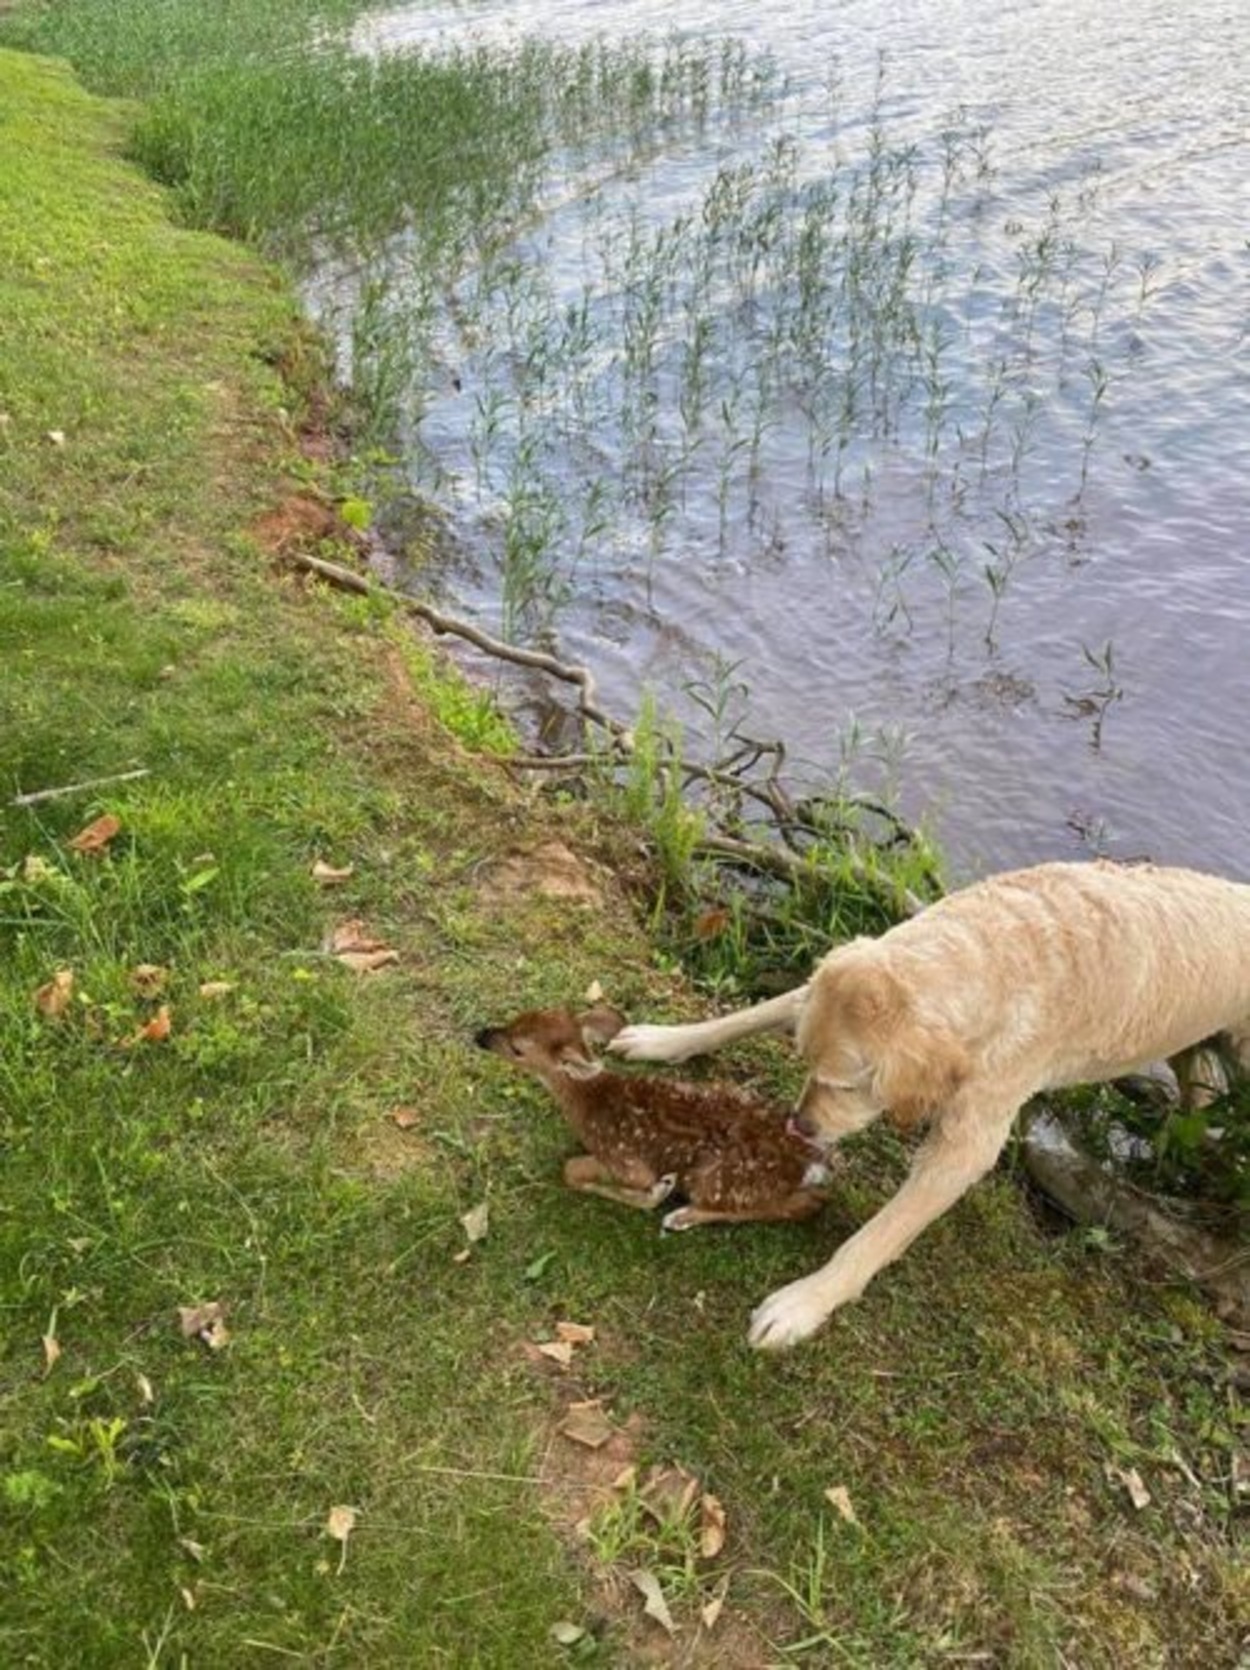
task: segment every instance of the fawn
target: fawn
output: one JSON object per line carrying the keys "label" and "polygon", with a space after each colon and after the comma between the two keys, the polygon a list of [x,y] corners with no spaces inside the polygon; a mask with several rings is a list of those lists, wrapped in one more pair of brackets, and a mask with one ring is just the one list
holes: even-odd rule
{"label": "fawn", "polygon": [[593,1058],[592,1045],[608,1043],[625,1025],[625,1018],[610,1007],[598,1006],[578,1015],[561,1008],[523,1013],[504,1026],[482,1029],[475,1042],[543,1081],[586,1150],[566,1161],[563,1178],[570,1188],[650,1211],[677,1193],[689,1203],[665,1214],[664,1230],[683,1230],[710,1223],[804,1219],[824,1205],[831,1170],[804,1138],[788,1127],[783,1113],[731,1084],[694,1082],[610,1071]]}

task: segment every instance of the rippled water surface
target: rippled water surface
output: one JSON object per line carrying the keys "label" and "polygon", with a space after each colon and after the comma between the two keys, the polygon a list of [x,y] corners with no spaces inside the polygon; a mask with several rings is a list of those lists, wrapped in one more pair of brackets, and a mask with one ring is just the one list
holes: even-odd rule
{"label": "rippled water surface", "polygon": [[665,34],[680,11],[687,34],[745,42],[748,63],[770,65],[758,95],[651,135],[644,150],[571,161],[550,179],[544,214],[499,258],[447,285],[433,331],[434,368],[410,430],[414,478],[446,504],[467,559],[451,580],[463,603],[497,624],[501,594],[514,631],[553,629],[564,652],[597,666],[607,703],[627,715],[646,685],[705,732],[746,712],[754,735],[780,735],[818,778],[855,755],[865,776],[893,775],[905,810],[925,816],[964,873],[1098,848],[1250,873],[1250,344],[1250,12],[1227,4],[1043,0],[1028,4],[705,4],[698,13],[645,0],[404,8],[375,14],[359,32],[362,50]]}

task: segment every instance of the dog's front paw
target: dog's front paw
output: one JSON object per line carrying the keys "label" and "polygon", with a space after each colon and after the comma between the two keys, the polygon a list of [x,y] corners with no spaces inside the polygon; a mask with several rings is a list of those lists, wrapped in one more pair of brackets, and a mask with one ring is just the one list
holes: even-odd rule
{"label": "dog's front paw", "polygon": [[748,1337],[750,1345],[758,1350],[780,1350],[795,1345],[815,1333],[827,1319],[830,1309],[816,1285],[807,1277],[774,1292],[753,1312]]}
{"label": "dog's front paw", "polygon": [[684,1027],[643,1024],[626,1026],[610,1040],[607,1047],[610,1052],[630,1060],[675,1062],[685,1060],[693,1051],[686,1043],[683,1036],[690,1030]]}

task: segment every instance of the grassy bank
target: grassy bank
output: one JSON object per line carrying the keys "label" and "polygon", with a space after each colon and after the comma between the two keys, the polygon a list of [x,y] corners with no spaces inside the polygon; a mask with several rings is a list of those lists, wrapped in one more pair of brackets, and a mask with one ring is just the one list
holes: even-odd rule
{"label": "grassy bank", "polygon": [[[576,997],[593,979],[634,1012],[680,1011],[687,999],[652,963],[623,888],[633,847],[587,810],[523,796],[479,747],[496,735],[485,709],[382,612],[304,590],[275,568],[254,528],[315,472],[295,444],[318,368],[280,281],[241,249],[172,225],[166,199],[120,159],[135,113],[86,98],[61,67],[0,52],[0,1119],[6,1185],[0,1215],[0,1488],[4,1568],[0,1654],[9,1665],[524,1665],[565,1662],[924,1664],[1233,1666],[1248,1602],[1235,1544],[1237,1411],[1216,1324],[1187,1295],[1138,1274],[1116,1248],[1040,1224],[1007,1174],[982,1187],[812,1348],[777,1361],[744,1350],[746,1311],[766,1290],[810,1265],[889,1191],[905,1158],[888,1139],[860,1148],[828,1214],[815,1225],[659,1240],[654,1223],[555,1186],[567,1140],[545,1103],[469,1046],[473,1028],[523,1002]],[[700,1560],[688,1525],[643,1513],[635,1491],[608,1487],[630,1460],[684,1464],[725,1504],[725,1549]],[[362,976],[320,949],[332,924],[357,916],[400,961]],[[570,1401],[601,1398],[618,1430],[605,1464],[553,1432]],[[230,1338],[219,1351],[179,1330],[177,1307],[220,1301]],[[672,1649],[623,1573],[654,1573],[681,1626]],[[532,1352],[567,1318],[597,1329],[566,1371]],[[139,768],[136,782],[16,808],[13,795]],[[791,1081],[785,1054],[760,1051],[736,1068],[782,1091]],[[121,824],[103,854],[74,853],[75,833],[104,812]],[[462,1216],[486,1201],[490,1230],[467,1257]],[[726,1610],[707,1636],[697,1614],[728,1579]],[[334,890],[312,879],[316,859],[354,872]],[[332,1508],[357,1512],[345,1542],[326,1533]],[[562,1619],[588,1632],[564,1648],[548,1632]],[[1136,1472],[1152,1500],[1135,1509],[1125,1481]],[[852,1525],[824,1493],[841,1486],[857,1518]],[[167,1006],[169,1035],[139,1037]]]}

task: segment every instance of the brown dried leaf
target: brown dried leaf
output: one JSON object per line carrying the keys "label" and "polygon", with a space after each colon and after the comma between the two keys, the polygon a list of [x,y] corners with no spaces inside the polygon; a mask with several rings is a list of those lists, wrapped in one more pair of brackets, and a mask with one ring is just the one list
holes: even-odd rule
{"label": "brown dried leaf", "polygon": [[234,983],[225,981],[209,981],[201,984],[198,989],[198,996],[205,1001],[213,1001],[232,992],[235,988]]}
{"label": "brown dried leaf", "polygon": [[701,1491],[700,1481],[682,1467],[675,1465],[669,1467],[653,1466],[646,1476],[640,1494],[643,1505],[658,1522],[680,1522],[688,1515]]}
{"label": "brown dried leaf", "polygon": [[369,973],[390,965],[399,963],[400,957],[398,951],[388,948],[380,948],[373,951],[346,951],[337,953],[337,960],[353,971],[359,973]]}
{"label": "brown dried leaf", "polygon": [[230,1336],[224,1322],[224,1306],[219,1302],[214,1301],[191,1307],[178,1307],[181,1329],[184,1337],[200,1339],[212,1352],[220,1351],[228,1343]]}
{"label": "brown dried leaf", "polygon": [[729,1587],[729,1578],[725,1577],[714,1592],[711,1598],[701,1609],[701,1619],[704,1627],[709,1633],[715,1628],[724,1607]]}
{"label": "brown dried leaf", "polygon": [[142,963],[132,969],[129,977],[132,989],[139,995],[145,997],[155,997],[163,991],[168,981],[169,969],[165,966]]}
{"label": "brown dried leaf", "polygon": [[572,1441],[590,1449],[599,1449],[614,1436],[615,1429],[606,1414],[599,1398],[570,1404],[558,1431]]}
{"label": "brown dried leaf", "polygon": [[1135,1510],[1142,1511],[1151,1503],[1152,1497],[1136,1468],[1123,1469],[1109,1464],[1106,1469],[1108,1478],[1117,1481],[1123,1485]]}
{"label": "brown dried leaf", "polygon": [[341,1553],[337,1573],[342,1574],[346,1560],[348,1540],[355,1527],[358,1515],[355,1508],[345,1505],[336,1505],[331,1508],[325,1527],[325,1533],[341,1543]]}
{"label": "brown dried leaf", "polygon": [[109,844],[120,831],[122,826],[120,821],[114,814],[105,814],[87,826],[68,842],[69,849],[81,854],[98,854],[106,851]]}
{"label": "brown dried leaf", "polygon": [[676,1634],[676,1627],[659,1583],[654,1573],[644,1570],[629,1573],[630,1580],[644,1598],[644,1609],[647,1615],[660,1624],[670,1636]]}
{"label": "brown dried leaf", "polygon": [[568,1620],[560,1620],[551,1626],[549,1633],[551,1637],[557,1644],[567,1647],[575,1645],[587,1635],[585,1628]]}
{"label": "brown dried leaf", "polygon": [[726,1514],[723,1505],[715,1495],[708,1493],[702,1496],[700,1503],[700,1551],[703,1558],[712,1560],[722,1551],[726,1537]]}
{"label": "brown dried leaf", "polygon": [[330,931],[324,943],[324,948],[333,955],[340,955],[345,952],[367,953],[385,949],[385,941],[379,940],[360,918],[351,918],[336,924]]}
{"label": "brown dried leaf", "polygon": [[824,1493],[825,1497],[847,1523],[858,1525],[859,1522],[846,1487],[840,1485],[827,1488]]}
{"label": "brown dried leaf", "polygon": [[395,1107],[388,1116],[392,1123],[402,1130],[410,1129],[418,1125],[421,1121],[421,1113],[417,1109],[410,1107]]}
{"label": "brown dried leaf", "polygon": [[714,906],[704,910],[693,922],[693,933],[698,940],[710,940],[723,934],[730,925],[732,918],[730,911],[723,906]]}
{"label": "brown dried leaf", "polygon": [[593,1326],[586,1325],[565,1321],[557,1321],[556,1326],[557,1338],[574,1346],[592,1343],[595,1337],[595,1330]]}
{"label": "brown dried leaf", "polygon": [[312,865],[311,874],[314,880],[323,887],[331,887],[343,884],[352,877],[355,868],[350,864],[337,869],[318,858]]}
{"label": "brown dried leaf", "polygon": [[460,1221],[470,1245],[476,1244],[486,1238],[489,1231],[489,1203],[485,1200],[460,1217]]}
{"label": "brown dried leaf", "polygon": [[170,1007],[163,1004],[152,1018],[134,1034],[120,1041],[122,1047],[132,1047],[142,1042],[157,1042],[164,1041],[169,1037],[172,1027],[172,1019]]}
{"label": "brown dried leaf", "polygon": [[50,981],[36,991],[34,1001],[39,1012],[48,1018],[60,1018],[71,1003],[74,986],[74,974],[72,969],[62,969],[57,972]]}
{"label": "brown dried leaf", "polygon": [[567,1369],[571,1364],[573,1353],[573,1345],[566,1341],[550,1341],[537,1344],[536,1350],[542,1355],[556,1362],[563,1368]]}

